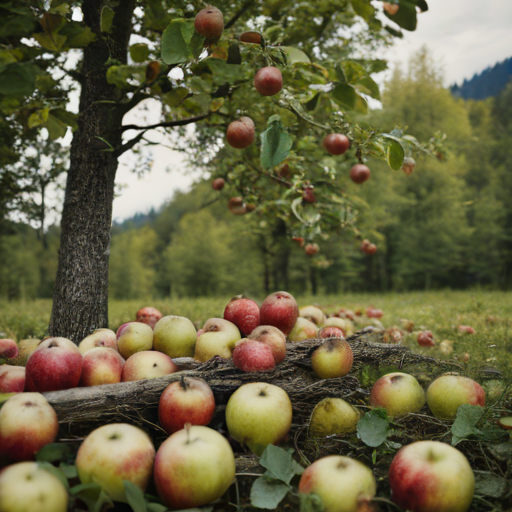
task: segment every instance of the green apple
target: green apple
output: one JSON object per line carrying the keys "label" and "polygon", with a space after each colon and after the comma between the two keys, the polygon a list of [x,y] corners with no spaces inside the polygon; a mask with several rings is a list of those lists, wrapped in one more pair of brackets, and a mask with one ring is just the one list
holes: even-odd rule
{"label": "green apple", "polygon": [[334,338],[326,341],[311,354],[311,361],[313,370],[317,376],[323,379],[334,378],[339,378],[349,373],[352,367],[353,361],[353,353],[349,343],[345,339]]}
{"label": "green apple", "polygon": [[153,331],[151,327],[141,322],[129,322],[122,325],[117,332],[117,347],[119,352],[124,359],[128,359],[132,355],[138,352],[152,349],[153,345]]}
{"label": "green apple", "polygon": [[154,328],[154,349],[158,351],[162,352],[172,358],[181,357],[192,357],[194,354],[194,350],[197,338],[197,331],[193,324],[188,318],[180,316],[170,315],[161,318],[156,324]]}
{"label": "green apple", "polygon": [[308,339],[314,338],[317,336],[318,328],[316,324],[311,321],[307,319],[302,317],[298,317],[294,326],[288,336],[288,340],[292,342],[296,342]]}
{"label": "green apple", "polygon": [[325,398],[318,403],[314,409],[310,420],[309,431],[311,437],[322,437],[336,434],[341,435],[345,435],[355,431],[360,417],[359,411],[353,406],[340,398]]}
{"label": "green apple", "polygon": [[268,444],[279,444],[286,436],[290,430],[292,417],[292,404],[286,392],[281,388],[271,384],[260,382],[244,384],[235,391],[229,400],[226,409],[226,420],[229,433],[237,441],[248,446],[253,453],[261,455]]}
{"label": "green apple", "polygon": [[96,329],[93,333],[82,340],[78,346],[79,350],[83,354],[92,349],[99,347],[106,347],[111,348],[117,351],[117,337],[115,332],[109,329],[102,328],[100,329]]}
{"label": "green apple", "polygon": [[219,318],[209,318],[203,326],[203,333],[197,339],[194,356],[197,361],[205,362],[215,356],[219,356],[226,359],[231,358],[236,342],[241,339],[241,335],[237,326],[231,322],[227,320]]}

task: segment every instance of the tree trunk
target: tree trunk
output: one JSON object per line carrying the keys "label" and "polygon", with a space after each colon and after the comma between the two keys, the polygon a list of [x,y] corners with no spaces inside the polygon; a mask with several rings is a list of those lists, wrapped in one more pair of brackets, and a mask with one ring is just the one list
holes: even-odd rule
{"label": "tree trunk", "polygon": [[120,99],[118,89],[106,81],[106,71],[109,66],[108,62],[126,63],[135,0],[124,0],[116,10],[110,34],[102,34],[100,26],[101,12],[106,0],[84,0],[82,6],[85,22],[97,36],[84,50],[81,73],[83,77],[79,109],[78,128],[73,137],[61,227],[61,238],[58,269],[54,288],[53,307],[49,329],[50,335],[67,337],[77,343],[97,328],[108,326],[108,276],[109,252],[115,177],[118,164],[117,157],[112,148],[120,148],[122,141],[121,125],[124,112],[120,107],[111,103]]}

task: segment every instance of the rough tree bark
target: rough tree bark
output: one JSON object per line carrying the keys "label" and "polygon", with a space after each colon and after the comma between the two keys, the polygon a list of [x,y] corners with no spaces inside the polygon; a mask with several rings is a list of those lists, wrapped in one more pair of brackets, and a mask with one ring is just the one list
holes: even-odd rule
{"label": "rough tree bark", "polygon": [[61,225],[62,230],[58,269],[54,288],[53,307],[49,329],[50,335],[67,337],[77,343],[96,328],[108,327],[108,274],[109,252],[115,177],[118,165],[118,154],[111,148],[120,148],[122,141],[121,127],[124,111],[122,107],[107,102],[119,101],[119,93],[115,86],[107,83],[106,76],[108,62],[126,63],[135,0],[123,0],[116,9],[110,34],[102,34],[100,26],[101,12],[106,0],[83,0],[82,7],[85,22],[97,36],[84,50],[81,72],[81,88],[78,123],[78,128],[73,137]]}

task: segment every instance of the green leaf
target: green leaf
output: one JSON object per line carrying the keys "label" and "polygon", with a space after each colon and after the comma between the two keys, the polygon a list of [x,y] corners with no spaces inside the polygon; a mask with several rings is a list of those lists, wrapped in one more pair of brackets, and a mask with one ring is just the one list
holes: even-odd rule
{"label": "green leaf", "polygon": [[276,116],[272,116],[274,117],[269,119],[269,126],[260,136],[262,142],[261,153],[261,164],[264,169],[269,169],[277,166],[288,157],[293,144],[293,139],[283,126],[280,119],[275,119]]}
{"label": "green leaf", "polygon": [[199,34],[195,30],[190,40],[189,45],[193,58],[197,60],[201,54],[204,48],[205,37]]}
{"label": "green leaf", "polygon": [[475,495],[484,496],[488,496],[494,498],[501,498],[507,489],[508,485],[507,481],[502,477],[493,474],[489,472],[479,471],[474,470],[475,478],[475,487],[474,491]]}
{"label": "green leaf", "polygon": [[405,152],[403,147],[399,139],[389,134],[382,134],[382,137],[386,139],[386,159],[388,164],[390,168],[394,170],[398,170],[402,167],[405,156]]}
{"label": "green leaf", "polygon": [[351,110],[355,108],[357,100],[357,94],[353,86],[352,86],[347,83],[339,83],[330,93],[336,103],[345,108]]}
{"label": "green leaf", "polygon": [[77,121],[77,116],[78,115],[61,108],[57,108],[59,109],[54,109],[50,111],[50,115],[56,118],[60,121],[66,125],[71,127],[74,131],[78,128]]}
{"label": "green leaf", "polygon": [[297,48],[288,46],[279,47],[285,52],[287,57],[289,64],[302,63],[311,63],[310,58],[301,50]]}
{"label": "green leaf", "polygon": [[30,115],[28,119],[27,124],[29,128],[33,128],[39,126],[47,121],[49,113],[49,108],[45,108],[45,109],[38,110],[34,112]]}
{"label": "green leaf", "polygon": [[38,467],[52,474],[59,479],[59,480],[65,488],[65,489],[69,490],[69,485],[67,479],[62,471],[51,464],[52,463],[46,462],[38,462]]}
{"label": "green leaf", "polygon": [[59,468],[68,480],[70,479],[77,478],[78,476],[77,470],[75,465],[70,465],[60,463]]}
{"label": "green leaf", "polygon": [[365,98],[358,94],[357,93],[356,103],[354,107],[355,111],[363,113],[367,113],[368,109],[368,104]]}
{"label": "green leaf", "polygon": [[464,404],[458,407],[456,417],[451,427],[452,437],[452,445],[454,446],[463,440],[471,436],[480,434],[482,432],[475,427],[482,417],[484,413],[483,407],[468,404]]}
{"label": "green leaf", "polygon": [[127,502],[132,508],[134,512],[147,512],[147,510],[143,491],[136,485],[130,481],[124,480],[123,483],[126,495]]}
{"label": "green leaf", "polygon": [[89,512],[100,512],[104,504],[107,504],[111,507],[113,507],[113,502],[103,490],[99,484],[93,483],[87,484],[80,484],[73,487],[69,490],[69,493],[84,502],[88,508]]}
{"label": "green leaf", "polygon": [[250,497],[252,506],[259,508],[272,510],[277,508],[278,504],[282,501],[289,491],[289,486],[281,481],[263,475],[255,480],[251,488]]}
{"label": "green leaf", "polygon": [[294,475],[301,474],[304,470],[293,458],[291,454],[282,448],[269,444],[260,457],[259,463],[271,473],[272,477],[289,484]]}
{"label": "green leaf", "polygon": [[385,410],[381,409],[375,409],[366,413],[359,421],[357,425],[357,435],[367,446],[374,447],[380,446],[387,438],[389,430],[389,424]]}
{"label": "green leaf", "polygon": [[82,48],[87,46],[88,44],[96,39],[96,36],[88,26],[85,26],[78,22],[69,22],[58,32],[67,37],[66,47],[73,48]]}
{"label": "green leaf", "polygon": [[146,507],[148,512],[165,512],[169,509],[167,507],[158,503],[148,503]]}
{"label": "green leaf", "polygon": [[414,1],[408,0],[400,0],[399,8],[397,12],[392,15],[385,11],[384,14],[390,19],[402,28],[409,31],[413,31],[416,30],[417,22],[417,17],[416,6]]}
{"label": "green leaf", "polygon": [[101,32],[105,33],[109,33],[111,31],[114,15],[114,11],[109,6],[105,5],[101,11],[100,20],[100,26]]}
{"label": "green leaf", "polygon": [[46,445],[37,452],[35,459],[41,462],[54,462],[58,461],[67,460],[70,458],[72,451],[71,447],[69,445],[62,443],[52,443],[47,445]]}
{"label": "green leaf", "polygon": [[347,80],[343,67],[338,63],[335,68],[336,76],[339,82],[342,83],[347,83]]}
{"label": "green leaf", "polygon": [[50,35],[43,32],[33,34],[34,39],[40,44],[40,46],[48,50],[56,52],[60,51],[63,47],[67,39],[67,37],[57,33]]}
{"label": "green leaf", "polygon": [[61,120],[54,116],[50,113],[46,122],[43,126],[48,130],[50,140],[55,140],[66,135],[67,129],[67,125],[61,121]]}
{"label": "green leaf", "polygon": [[194,37],[195,32],[194,25],[194,20],[180,19],[175,19],[168,25],[163,34],[162,39],[162,58],[165,63],[170,65],[188,62],[198,55],[200,38]]}
{"label": "green leaf", "polygon": [[363,78],[356,83],[358,87],[362,86],[364,88],[362,92],[376,99],[380,99],[380,91],[378,86],[372,78],[368,76],[368,77]]}
{"label": "green leaf", "polygon": [[18,97],[23,96],[28,96],[34,92],[36,85],[36,77],[40,69],[31,63],[21,63],[17,62],[6,65],[0,68],[0,94],[8,96],[14,96]]}
{"label": "green leaf", "polygon": [[129,52],[130,50],[130,55],[133,61],[139,63],[145,62],[148,58],[150,52],[148,46],[145,44],[139,43],[141,44],[135,44],[130,47]]}
{"label": "green leaf", "polygon": [[374,13],[374,8],[369,1],[365,0],[351,0],[352,8],[353,6],[354,11],[366,21],[370,20]]}

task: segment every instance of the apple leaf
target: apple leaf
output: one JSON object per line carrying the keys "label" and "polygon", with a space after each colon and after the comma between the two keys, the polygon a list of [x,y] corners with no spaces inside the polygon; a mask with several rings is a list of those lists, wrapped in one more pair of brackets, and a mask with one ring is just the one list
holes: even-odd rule
{"label": "apple leaf", "polygon": [[346,109],[351,110],[355,108],[357,101],[358,96],[353,86],[347,83],[339,83],[330,93],[332,97],[338,104]]}
{"label": "apple leaf", "polygon": [[501,498],[506,490],[507,488],[507,481],[501,477],[488,472],[474,470],[475,478],[475,487],[474,491],[475,495],[483,496],[487,496],[495,498]]}
{"label": "apple leaf", "polygon": [[255,480],[251,488],[250,499],[253,507],[272,510],[277,508],[278,504],[282,501],[289,491],[289,486],[281,481],[270,477],[267,475],[263,475]]}
{"label": "apple leaf", "polygon": [[261,164],[264,169],[269,169],[277,166],[287,158],[293,145],[293,140],[291,136],[286,130],[282,124],[280,118],[277,116],[273,116],[269,120],[267,130],[260,134],[261,142],[262,140],[261,155]]}
{"label": "apple leaf", "polygon": [[454,446],[463,440],[471,436],[480,434],[482,432],[475,427],[484,414],[484,409],[479,406],[464,404],[458,408],[456,417],[451,427],[452,437],[452,445]]}
{"label": "apple leaf", "polygon": [[294,475],[302,474],[304,470],[301,465],[296,462],[292,457],[291,453],[279,447],[270,444],[266,448],[260,458],[260,464],[268,470],[273,478],[280,480],[287,484],[289,484]]}
{"label": "apple leaf", "polygon": [[398,170],[402,167],[405,156],[405,152],[403,147],[399,139],[393,135],[389,134],[382,134],[382,137],[386,139],[386,156],[387,162],[390,168],[394,170]]}
{"label": "apple leaf", "polygon": [[136,485],[132,481],[123,480],[123,483],[128,504],[130,505],[134,512],[147,512],[146,502],[145,501],[143,491]]}
{"label": "apple leaf", "polygon": [[168,508],[165,506],[158,503],[148,503],[147,506],[147,511],[150,512],[164,512],[168,511]]}
{"label": "apple leaf", "polygon": [[101,12],[100,19],[100,28],[102,32],[107,33],[111,31],[114,15],[114,11],[108,6],[104,6]]}
{"label": "apple leaf", "polygon": [[62,443],[52,443],[46,445],[37,452],[35,459],[40,462],[53,462],[65,460],[69,459],[72,453],[72,449],[69,445]]}
{"label": "apple leaf", "polygon": [[[410,31],[416,30],[417,23],[416,2],[415,0],[400,0],[399,9],[395,14],[389,14],[388,12],[384,12],[385,15],[399,26],[404,29]],[[422,2],[422,6],[424,4],[426,6],[426,2]]]}
{"label": "apple leaf", "polygon": [[89,512],[100,512],[105,504],[107,504],[111,507],[113,507],[113,503],[99,484],[93,483],[87,484],[79,484],[73,487],[69,491],[69,493],[84,502],[88,508]]}
{"label": "apple leaf", "polygon": [[139,63],[145,62],[148,58],[150,53],[149,48],[146,44],[139,43],[132,45],[129,49],[130,55],[133,61]]}
{"label": "apple leaf", "polygon": [[194,30],[194,19],[174,19],[167,27],[164,31],[162,38],[162,58],[165,63],[170,65],[188,62],[193,58],[197,59],[203,50],[204,38]]}
{"label": "apple leaf", "polygon": [[59,480],[65,488],[67,490],[69,490],[69,485],[67,479],[62,471],[48,462],[38,462],[38,467],[45,470],[52,474],[59,479]]}
{"label": "apple leaf", "polygon": [[71,479],[79,477],[78,476],[77,470],[75,465],[73,464],[70,465],[61,463],[59,466],[59,468],[67,479]]}
{"label": "apple leaf", "polygon": [[359,421],[357,425],[357,435],[367,446],[374,447],[380,446],[387,438],[389,430],[389,422],[387,418],[387,415],[384,409],[375,409],[365,414]]}

